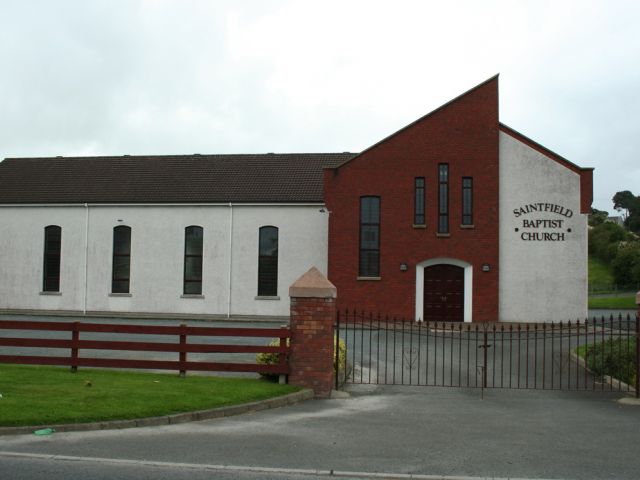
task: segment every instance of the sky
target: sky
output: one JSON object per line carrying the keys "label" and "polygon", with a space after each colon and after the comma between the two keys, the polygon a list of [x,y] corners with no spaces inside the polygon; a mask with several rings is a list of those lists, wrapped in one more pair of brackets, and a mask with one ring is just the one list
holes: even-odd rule
{"label": "sky", "polygon": [[630,190],[640,196],[640,1],[402,1],[338,1],[54,0],[0,0],[0,157],[218,153],[359,152],[490,77],[500,74],[500,120],[581,167],[594,167],[594,207],[614,214],[611,199],[617,191]]}

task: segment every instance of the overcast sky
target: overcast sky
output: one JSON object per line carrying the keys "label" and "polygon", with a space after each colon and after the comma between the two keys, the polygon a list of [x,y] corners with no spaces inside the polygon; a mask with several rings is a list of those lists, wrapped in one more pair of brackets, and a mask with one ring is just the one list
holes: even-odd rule
{"label": "overcast sky", "polygon": [[634,1],[427,1],[272,1],[0,0],[0,157],[147,154],[307,152],[358,152],[491,76],[500,73],[500,120],[582,167],[594,167],[594,207],[612,212],[611,198],[619,189],[640,192],[640,2]]}

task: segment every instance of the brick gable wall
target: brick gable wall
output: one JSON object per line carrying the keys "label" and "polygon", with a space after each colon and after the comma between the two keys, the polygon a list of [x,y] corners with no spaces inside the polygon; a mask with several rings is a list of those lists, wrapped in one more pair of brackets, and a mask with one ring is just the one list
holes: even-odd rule
{"label": "brick gable wall", "polygon": [[[372,147],[339,168],[325,170],[324,185],[325,202],[331,212],[329,224],[329,256],[328,277],[338,290],[338,308],[354,308],[386,314],[413,317],[415,313],[416,291],[416,264],[437,257],[450,257],[470,263],[473,267],[473,298],[472,317],[474,321],[496,321],[498,317],[498,129],[498,78],[494,77]],[[358,280],[359,226],[359,198],[365,195],[381,196],[380,255],[380,280]],[[450,237],[443,238],[436,235],[438,212],[438,163],[449,163]],[[461,229],[461,178],[470,175],[474,181],[474,229]],[[414,200],[414,177],[426,177],[426,229],[413,228]],[[483,273],[480,266],[486,262],[491,266],[491,272]],[[408,271],[400,271],[400,262],[408,263]]]}

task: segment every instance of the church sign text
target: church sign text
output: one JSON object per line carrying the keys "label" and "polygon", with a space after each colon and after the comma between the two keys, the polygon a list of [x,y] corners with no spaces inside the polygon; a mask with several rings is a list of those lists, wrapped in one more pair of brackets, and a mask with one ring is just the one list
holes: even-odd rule
{"label": "church sign text", "polygon": [[[553,242],[566,240],[566,233],[571,233],[571,228],[566,228],[567,219],[573,217],[573,211],[563,206],[551,203],[538,202],[523,205],[513,210],[514,217],[521,220],[521,226],[514,228],[516,232],[520,233],[520,238],[524,241],[549,241]],[[531,214],[545,215],[554,214],[564,217],[564,219],[538,218],[519,218]]]}

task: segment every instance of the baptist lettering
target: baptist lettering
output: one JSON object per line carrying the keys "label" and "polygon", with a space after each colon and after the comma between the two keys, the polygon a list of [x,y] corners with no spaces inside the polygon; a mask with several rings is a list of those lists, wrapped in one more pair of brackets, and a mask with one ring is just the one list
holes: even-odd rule
{"label": "baptist lettering", "polygon": [[523,225],[522,223],[523,228],[562,228],[564,220],[553,220],[545,219],[531,220],[523,219]]}

